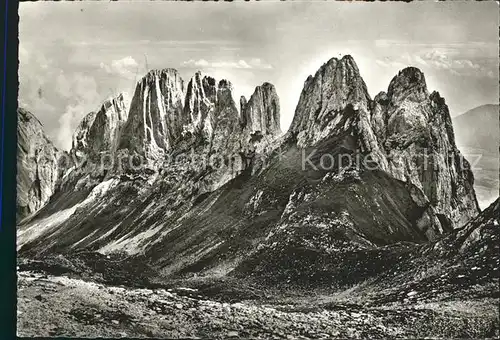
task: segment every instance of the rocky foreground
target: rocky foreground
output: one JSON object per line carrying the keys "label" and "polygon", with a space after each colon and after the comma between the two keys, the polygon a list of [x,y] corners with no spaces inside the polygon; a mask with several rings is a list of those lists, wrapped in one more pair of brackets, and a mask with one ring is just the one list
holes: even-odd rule
{"label": "rocky foreground", "polygon": [[[339,276],[331,276],[330,283],[325,285],[303,286],[297,280],[287,283],[266,284],[262,277],[231,275],[217,278],[195,277],[185,280],[167,280],[150,273],[144,263],[140,266],[123,258],[106,256],[93,253],[84,253],[67,258],[61,255],[33,260],[20,258],[18,262],[18,332],[20,336],[77,336],[181,338],[220,338],[300,339],[353,338],[385,339],[390,338],[498,338],[500,334],[498,276],[500,262],[498,217],[500,198],[463,228],[434,243],[393,247],[387,250],[397,262],[375,277],[335,288],[339,283]],[[372,261],[364,262],[358,257],[358,265],[350,267],[350,272],[358,276],[364,272],[362,264],[374,267],[375,255],[370,254]],[[282,268],[274,275],[292,274],[291,269]]]}
{"label": "rocky foreground", "polygon": [[241,299],[233,295],[230,300],[222,300],[214,294],[210,296],[203,290],[192,288],[144,289],[113,286],[61,276],[46,275],[33,272],[20,272],[18,278],[18,336],[64,336],[86,337],[98,334],[104,337],[218,338],[297,339],[359,338],[375,339],[429,337],[438,338],[480,338],[498,336],[498,309],[490,298],[436,303],[415,301],[404,304],[389,304],[381,306],[364,306],[350,301],[348,294],[328,295],[317,294],[312,298],[305,299],[298,295],[285,294],[279,298],[270,294],[259,299]]}
{"label": "rocky foreground", "polygon": [[[456,144],[451,117],[443,97],[428,90],[423,72],[413,67],[404,68],[392,79],[386,91],[371,98],[352,56],[331,59],[305,81],[290,129],[282,135],[279,124],[280,106],[274,86],[268,83],[257,86],[249,100],[241,98],[238,111],[230,82],[196,74],[186,85],[175,69],[151,70],[139,83],[129,106],[121,95],[87,116],[75,132],[71,151],[58,158],[50,143],[20,144],[21,192],[37,200],[20,202],[17,236],[19,275],[19,335],[164,337],[173,338],[422,338],[481,338],[499,336],[498,312],[500,252],[499,199],[480,213],[474,189],[474,174]],[[26,130],[20,129],[20,141],[44,141],[41,126],[29,129],[35,118],[25,113]],[[130,161],[139,157],[141,167]]]}

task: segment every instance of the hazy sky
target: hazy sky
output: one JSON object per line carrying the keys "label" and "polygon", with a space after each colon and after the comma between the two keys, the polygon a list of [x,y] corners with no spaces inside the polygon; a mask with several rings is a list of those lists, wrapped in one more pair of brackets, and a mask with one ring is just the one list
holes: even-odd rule
{"label": "hazy sky", "polygon": [[281,123],[284,131],[291,121],[305,79],[330,58],[350,53],[354,58],[373,98],[381,90],[386,91],[389,83],[398,70],[411,65],[421,68],[425,74],[429,90],[437,90],[445,97],[453,116],[485,103],[498,103],[498,4],[494,2],[414,2],[410,3],[318,2],[263,2],[254,3],[168,2],[48,2],[20,3],[20,57],[20,104],[34,113],[43,123],[46,131],[58,146],[69,149],[72,134],[82,117],[99,106],[103,100],[122,91],[132,94],[136,83],[150,68],[177,68],[186,82],[198,70],[219,79],[226,78],[235,86],[234,97],[238,104],[240,95],[250,96],[256,86],[268,81],[275,85],[281,102],[282,114]]}

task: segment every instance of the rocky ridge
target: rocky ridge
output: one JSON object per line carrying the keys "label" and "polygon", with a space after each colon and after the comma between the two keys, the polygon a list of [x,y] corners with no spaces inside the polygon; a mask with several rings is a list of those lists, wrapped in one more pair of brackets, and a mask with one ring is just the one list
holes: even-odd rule
{"label": "rocky ridge", "polygon": [[[333,58],[306,81],[291,127],[283,140],[273,141],[279,132],[279,103],[274,86],[266,83],[258,87],[249,100],[240,99],[240,114],[232,97],[232,84],[226,80],[218,81],[198,73],[185,86],[174,70],[152,71],[139,82],[127,119],[119,133],[119,151],[142,154],[151,162],[192,152],[196,157],[216,155],[219,163],[193,168],[188,158],[184,158],[165,167],[153,167],[137,171],[105,172],[91,179],[85,171],[74,178],[78,185],[67,185],[56,193],[53,201],[19,231],[20,249],[27,253],[69,253],[86,250],[108,254],[119,253],[149,261],[160,276],[221,275],[272,271],[307,247],[314,249],[313,255],[323,263],[335,263],[337,268],[348,266],[344,256],[351,254],[362,264],[371,257],[365,255],[382,247],[399,242],[429,242],[466,220],[474,213],[471,171],[456,169],[456,149],[448,123],[449,113],[437,94],[428,94],[423,76],[417,69],[405,69],[392,80],[387,94],[380,94],[372,101],[353,58],[347,56],[339,60]],[[413,174],[421,148],[420,143],[428,143],[436,157],[451,150],[453,163],[444,158],[438,176],[426,170]],[[338,163],[334,170],[319,167],[325,152],[335,156],[348,155],[366,160],[370,155],[377,168]],[[319,270],[329,279],[337,270],[329,265],[319,268],[308,262],[300,264],[307,272]],[[304,154],[317,153],[311,160],[312,169],[303,169]],[[365,269],[354,280],[365,279],[377,274]],[[421,127],[432,120],[435,125],[423,134]],[[292,270],[286,279],[303,279]],[[399,162],[410,168],[400,174]],[[328,234],[328,244],[317,238]],[[353,283],[350,276],[338,284]],[[148,133],[164,142],[147,138]],[[149,125],[158,118],[164,123]],[[403,118],[402,106],[410,117]],[[451,196],[444,191],[452,185]],[[273,259],[267,265],[261,258]],[[65,211],[55,219],[54,213]],[[313,274],[304,281],[312,282]],[[44,232],[35,231],[43,225]],[[164,122],[175,121],[172,126]]]}
{"label": "rocky ridge", "polygon": [[468,162],[462,155],[456,145],[450,115],[444,100],[437,91],[429,94],[423,73],[417,68],[409,67],[402,70],[390,82],[387,93],[382,91],[372,100],[369,95],[366,86],[352,57],[346,56],[339,60],[334,57],[322,66],[313,77],[307,79],[296,110],[294,119],[288,133],[288,138],[296,141],[298,146],[315,145],[321,141],[349,131],[355,147],[375,161],[379,168],[396,178],[415,186],[424,194],[422,204],[432,206],[444,229],[460,227],[480,211],[473,188],[473,175]]}
{"label": "rocky ridge", "polygon": [[73,135],[73,139],[71,153],[75,155],[79,158],[85,156],[97,161],[99,156],[103,154],[114,155],[118,148],[117,141],[120,134],[120,130],[128,118],[129,101],[125,94],[121,93],[117,97],[108,99],[103,103],[99,110],[90,113],[84,117]]}
{"label": "rocky ridge", "polygon": [[474,178],[469,163],[463,156],[456,146],[451,118],[444,99],[435,91],[429,94],[423,73],[418,69],[410,67],[403,70],[391,81],[387,94],[381,93],[376,97],[373,116],[375,136],[385,157],[381,162],[383,168],[397,178],[414,184],[423,191],[429,203],[433,206],[444,225],[455,228],[462,226],[479,212],[479,208],[473,187]]}
{"label": "rocky ridge", "polygon": [[261,86],[257,86],[254,92],[247,102],[244,96],[240,102],[241,108],[242,124],[248,129],[251,134],[255,133],[259,133],[264,136],[269,134],[274,135],[281,133],[280,126],[280,118],[279,99],[275,87],[269,83],[265,83]]}
{"label": "rocky ridge", "polygon": [[[256,146],[271,143],[279,132],[279,123],[272,121],[273,131],[266,131],[264,140],[250,138],[254,131],[243,124],[232,96],[232,84],[226,80],[218,81],[197,72],[184,89],[184,82],[174,69],[150,71],[138,84],[128,112],[126,98],[122,95],[105,102],[99,110],[92,112],[84,118],[74,135],[69,165],[70,169],[62,178],[54,196],[54,203],[43,210],[34,220],[51,216],[67,207],[73,209],[89,201],[89,197],[103,197],[108,189],[127,190],[138,185],[149,200],[156,200],[158,195],[164,198],[166,202],[158,201],[155,205],[162,206],[176,202],[167,210],[172,212],[184,204],[192,204],[196,197],[215,190],[238,175],[250,165],[249,159],[256,154]],[[279,119],[279,103],[273,86],[269,84],[264,86],[272,92],[271,109],[266,107],[267,103],[259,103],[261,109],[268,113],[272,119]],[[130,160],[135,161],[135,155],[146,161],[138,168],[131,167]],[[73,214],[78,225],[87,218]],[[20,231],[20,244],[24,239]],[[267,91],[255,90],[262,94]]]}
{"label": "rocky ridge", "polygon": [[[388,89],[371,100],[353,58],[331,59],[307,80],[289,132],[279,140],[279,104],[274,87],[266,83],[258,87],[248,101],[241,97],[239,113],[228,81],[195,74],[185,86],[174,69],[151,71],[139,82],[126,119],[119,105],[104,105],[99,121],[97,113],[88,115],[75,135],[74,153],[110,152],[116,157],[137,153],[148,161],[147,168],[95,169],[90,162],[65,172],[49,202],[17,227],[20,280],[20,332],[24,335],[78,335],[204,337],[342,338],[351,337],[385,338],[390,337],[483,337],[498,335],[498,201],[473,220],[462,226],[475,212],[472,171],[457,166],[457,151],[447,107],[438,93],[428,93],[423,75],[417,68],[403,69],[391,82]],[[218,163],[193,167],[186,155],[198,157],[218,155]],[[438,169],[420,168],[424,150]],[[333,156],[332,168],[322,166],[324,153]],[[160,161],[181,155],[185,156],[166,166],[157,166]],[[365,161],[361,166],[352,166],[341,155]],[[97,131],[105,137],[106,143],[92,141]],[[51,311],[40,316],[39,310]]]}
{"label": "rocky ridge", "polygon": [[59,163],[59,159],[63,153],[55,147],[43,131],[43,126],[33,114],[21,108],[17,112],[18,116],[17,145],[18,158],[17,177],[17,202],[18,208],[17,215],[17,219],[20,220],[34,213],[48,202],[55,190],[58,181],[64,169]]}

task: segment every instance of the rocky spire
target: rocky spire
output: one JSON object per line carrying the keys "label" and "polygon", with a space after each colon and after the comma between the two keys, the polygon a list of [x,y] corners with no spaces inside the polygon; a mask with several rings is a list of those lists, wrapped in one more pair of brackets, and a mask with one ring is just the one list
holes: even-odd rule
{"label": "rocky spire", "polygon": [[240,99],[240,113],[241,121],[242,125],[246,125],[245,117],[244,113],[246,108],[247,102],[248,102],[245,96],[241,96]]}
{"label": "rocky spire", "polygon": [[183,115],[184,93],[184,82],[175,69],[151,70],[138,84],[131,102],[128,120],[124,126],[118,147],[147,156],[147,158],[156,159],[170,149],[181,136],[184,119]]}
{"label": "rocky spire", "polygon": [[213,129],[211,141],[213,151],[218,152],[223,152],[234,153],[239,152],[241,135],[241,129],[238,111],[232,95],[233,87],[230,81],[222,79],[224,80],[219,81],[217,88],[217,98],[213,115],[210,122]]}
{"label": "rocky spire", "polygon": [[429,95],[427,88],[425,77],[421,70],[415,67],[407,67],[398,72],[398,73],[390,82],[387,93],[388,97],[392,99],[395,104],[404,100],[408,100],[420,102],[426,99]]}
{"label": "rocky spire", "polygon": [[254,92],[247,103],[244,97],[240,100],[241,112],[243,124],[252,134],[258,132],[263,135],[276,135],[280,134],[280,106],[278,97],[274,85],[266,82],[261,85],[256,87]]}
{"label": "rocky spire", "polygon": [[90,139],[89,137],[89,133],[92,126],[96,117],[97,113],[96,111],[92,111],[85,116],[81,121],[73,134],[72,141],[72,151],[75,151],[79,156],[83,154],[88,147],[88,143]]}
{"label": "rocky spire", "polygon": [[84,168],[70,176],[64,183],[72,183],[91,173],[94,177],[92,184],[104,176],[113,176],[124,171],[135,170],[130,168],[130,156],[136,153],[145,157],[142,164],[152,171],[165,172],[157,167],[162,158],[171,153],[193,152],[196,156],[209,161],[210,156],[215,157],[226,166],[213,165],[210,171],[201,170],[200,175],[204,175],[204,184],[199,188],[201,192],[213,190],[236,176],[247,166],[248,158],[263,150],[280,133],[279,124],[279,101],[274,86],[268,83],[258,86],[242,113],[247,118],[248,124],[243,124],[233,97],[233,87],[230,81],[224,79],[217,82],[214,78],[197,73],[190,79],[184,91],[184,82],[174,69],[152,70],[138,83],[128,113],[122,96],[105,102],[97,112],[92,112],[84,118],[74,135],[73,144],[74,154],[94,157],[107,153],[113,157],[105,159],[109,169],[100,171]]}
{"label": "rocky spire", "polygon": [[114,98],[107,99],[96,112],[91,112],[82,120],[73,136],[72,153],[76,153],[77,157],[85,155],[91,157],[97,157],[104,153],[113,154],[117,151],[120,130],[127,119],[128,115],[128,107],[129,105],[127,96],[123,93]]}
{"label": "rocky spire", "polygon": [[349,106],[356,110],[365,109],[369,106],[370,98],[365,83],[359,73],[358,67],[349,54],[340,59],[333,58],[319,68],[314,77],[309,76],[305,82],[296,110],[295,115],[289,130],[289,135],[297,139],[298,146],[312,145],[325,138],[349,127],[356,118],[352,115],[346,115],[346,110]]}
{"label": "rocky spire", "polygon": [[360,75],[355,63],[349,55],[339,60],[333,58],[321,67],[314,76],[306,80],[288,136],[296,140],[298,147],[307,147],[327,138],[342,135],[347,135],[355,137],[359,151],[370,155],[376,162],[381,170],[386,171],[394,177],[417,187],[424,195],[424,199],[434,208],[444,227],[460,227],[479,212],[473,185],[473,177],[469,164],[460,153],[455,144],[454,135],[449,112],[444,100],[437,92],[430,94],[427,88],[424,74],[416,67],[409,67],[402,70],[391,80],[387,92],[380,93],[371,101],[364,82]]}
{"label": "rocky spire", "polygon": [[215,104],[217,100],[217,86],[216,81],[213,77],[204,76],[198,71],[191,79],[187,85],[184,109],[186,118],[185,130],[196,133],[200,133],[204,131],[206,135],[210,135],[212,130],[211,121],[211,117],[215,108]]}
{"label": "rocky spire", "polygon": [[436,92],[429,94],[424,75],[418,68],[408,67],[399,72],[390,83],[387,94],[382,93],[377,96],[372,107],[372,126],[379,144],[386,154],[387,166],[385,170],[398,179],[413,183],[422,190],[445,224],[455,227],[460,227],[479,212],[479,209],[473,187],[473,175],[468,162],[459,151],[456,145],[450,114],[444,99]]}

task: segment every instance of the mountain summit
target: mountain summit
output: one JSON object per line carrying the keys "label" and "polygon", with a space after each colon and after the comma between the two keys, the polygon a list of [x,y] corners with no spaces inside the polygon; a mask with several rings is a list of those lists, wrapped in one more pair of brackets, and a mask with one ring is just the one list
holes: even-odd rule
{"label": "mountain summit", "polygon": [[298,146],[302,147],[315,144],[319,141],[348,128],[355,118],[352,114],[349,114],[349,108],[357,110],[367,110],[370,102],[370,97],[365,83],[360,74],[356,64],[351,56],[347,55],[340,60],[333,58],[319,68],[314,77],[310,76],[306,80],[288,133],[296,138]]}
{"label": "mountain summit", "polygon": [[[386,91],[371,99],[353,57],[346,56],[341,59],[332,58],[306,81],[289,131],[281,138],[279,124],[280,106],[274,85],[267,83],[257,86],[251,98],[240,98],[238,113],[231,82],[196,73],[185,86],[177,71],[170,69],[149,72],[138,84],[128,113],[115,129],[117,154],[140,154],[153,161],[177,159],[163,166],[134,169],[124,168],[119,171],[88,172],[86,166],[65,177],[48,204],[20,226],[18,237],[19,252],[23,254],[71,254],[88,251],[106,255],[117,254],[132,262],[148,263],[157,278],[188,278],[193,275],[208,276],[258,277],[270,281],[289,280],[303,284],[317,280],[325,283],[352,284],[376,275],[391,257],[390,246],[404,242],[413,244],[432,241],[461,226],[478,213],[471,170],[456,147],[448,108],[437,92],[429,94],[423,73],[415,68],[405,68],[394,77]],[[372,270],[371,257],[366,254],[377,254],[378,268]],[[324,154],[338,166],[325,169]],[[81,125],[94,125],[97,118],[89,117]],[[363,160],[361,165],[346,162],[346,158]],[[81,145],[94,145],[89,140]],[[192,158],[198,160],[193,168]]]}
{"label": "mountain summit", "polygon": [[128,118],[123,128],[119,141],[119,147],[155,159],[167,152],[180,137],[182,131],[183,119],[184,82],[176,70],[172,69],[152,70],[138,83],[132,99]]}
{"label": "mountain summit", "polygon": [[479,208],[473,187],[474,178],[469,163],[457,148],[450,114],[444,99],[435,91],[430,94],[427,89],[424,74],[413,66],[399,72],[390,83],[387,93],[379,93],[372,104],[371,127],[376,139],[369,142],[375,146],[382,168],[396,178],[416,185],[424,192],[430,204],[434,206],[442,222],[448,226],[455,228],[462,226],[479,212]]}
{"label": "mountain summit", "polygon": [[345,56],[341,59],[332,58],[317,71],[314,77],[309,77],[306,81],[288,134],[290,139],[294,139],[299,147],[313,146],[332,137],[344,136],[344,139],[356,140],[356,148],[377,163],[380,169],[403,181],[416,186],[425,196],[425,201],[435,208],[444,228],[454,228],[462,226],[479,211],[473,187],[473,176],[468,162],[462,155],[456,145],[450,115],[444,100],[437,92],[429,93],[424,75],[418,68],[408,67],[402,70],[391,80],[387,92],[381,92],[373,100],[369,97],[366,86],[352,57]]}

